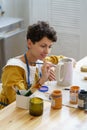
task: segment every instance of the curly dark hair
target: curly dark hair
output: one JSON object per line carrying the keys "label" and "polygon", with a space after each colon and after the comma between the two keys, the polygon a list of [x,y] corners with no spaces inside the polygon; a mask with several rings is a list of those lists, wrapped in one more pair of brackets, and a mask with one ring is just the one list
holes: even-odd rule
{"label": "curly dark hair", "polygon": [[49,39],[53,42],[56,42],[57,41],[57,37],[56,32],[53,27],[50,27],[48,23],[43,21],[38,21],[37,23],[32,25],[28,27],[27,33],[26,37],[28,41],[29,38],[33,43],[34,44],[36,44],[34,43],[40,41],[43,37],[47,37]]}

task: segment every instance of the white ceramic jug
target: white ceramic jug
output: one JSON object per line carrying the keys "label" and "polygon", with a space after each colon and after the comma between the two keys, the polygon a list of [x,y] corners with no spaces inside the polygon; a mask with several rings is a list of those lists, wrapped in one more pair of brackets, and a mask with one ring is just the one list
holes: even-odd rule
{"label": "white ceramic jug", "polygon": [[56,73],[55,71],[56,75],[57,84],[63,86],[68,86],[72,84],[73,72],[73,64],[72,60],[68,58],[65,58],[61,60],[58,64],[56,68]]}

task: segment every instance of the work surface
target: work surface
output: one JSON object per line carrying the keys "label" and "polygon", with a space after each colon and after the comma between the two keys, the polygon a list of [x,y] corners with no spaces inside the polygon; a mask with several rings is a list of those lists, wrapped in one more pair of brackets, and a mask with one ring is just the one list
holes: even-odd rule
{"label": "work surface", "polygon": [[[0,130],[33,130],[87,130],[87,112],[83,111],[85,110],[80,110],[80,109],[69,106],[63,104],[61,109],[55,110],[51,108],[51,103],[48,101],[44,101],[44,108],[43,115],[38,117],[31,116],[29,113],[29,110],[27,110],[19,108],[16,107],[16,102],[13,103],[8,106],[0,111]],[[80,65],[83,65],[83,63],[87,65],[87,56],[77,63],[76,70],[78,74],[80,71]],[[84,88],[87,90],[87,81],[83,81],[83,76],[85,75],[82,73],[81,77],[76,76],[78,79],[77,85],[78,84],[82,83]],[[81,79],[82,81],[82,82],[78,80]],[[87,73],[85,73],[86,77],[87,75]],[[75,82],[76,84],[76,81]],[[81,87],[82,89],[82,86]]]}

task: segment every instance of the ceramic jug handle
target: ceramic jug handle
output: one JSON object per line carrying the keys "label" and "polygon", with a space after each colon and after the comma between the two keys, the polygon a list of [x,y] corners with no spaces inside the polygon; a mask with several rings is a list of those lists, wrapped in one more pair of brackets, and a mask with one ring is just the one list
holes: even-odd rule
{"label": "ceramic jug handle", "polygon": [[64,78],[64,64],[59,64],[58,67],[58,78],[59,82],[62,82]]}

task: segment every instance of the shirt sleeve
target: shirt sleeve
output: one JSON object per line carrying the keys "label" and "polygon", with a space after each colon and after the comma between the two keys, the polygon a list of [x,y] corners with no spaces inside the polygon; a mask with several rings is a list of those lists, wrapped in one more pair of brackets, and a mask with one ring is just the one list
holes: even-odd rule
{"label": "shirt sleeve", "polygon": [[18,88],[24,90],[22,89],[27,89],[27,86],[25,73],[24,69],[18,66],[6,66],[3,71],[1,81],[2,79],[2,92],[3,96],[7,99],[9,103],[13,102],[16,98],[16,94],[12,87],[13,86],[17,86]]}

